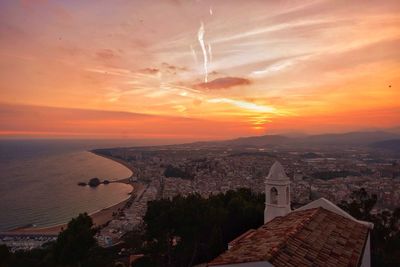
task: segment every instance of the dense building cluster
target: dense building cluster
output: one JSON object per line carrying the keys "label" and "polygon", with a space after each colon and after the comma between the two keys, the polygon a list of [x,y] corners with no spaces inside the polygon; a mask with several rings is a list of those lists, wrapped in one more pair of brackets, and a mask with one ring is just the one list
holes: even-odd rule
{"label": "dense building cluster", "polygon": [[46,236],[40,235],[0,235],[0,244],[4,244],[8,246],[12,252],[14,252],[20,250],[31,250],[31,249],[39,247],[46,243],[54,241],[57,239],[57,235],[50,235]]}
{"label": "dense building cluster", "polygon": [[[264,183],[270,167],[277,158],[283,163],[287,174],[291,179],[291,194],[292,204],[300,206],[318,198],[323,197],[335,203],[347,199],[354,190],[364,188],[369,192],[377,195],[379,201],[374,211],[400,206],[400,159],[384,153],[362,149],[335,150],[331,148],[327,149],[315,148],[311,151],[302,149],[296,150],[290,149],[276,149],[270,152],[261,149],[199,148],[180,146],[163,149],[155,148],[112,149],[107,151],[108,155],[126,161],[134,171],[134,180],[140,185],[144,185],[137,195],[133,200],[132,205],[128,207],[106,227],[102,229],[98,236],[100,243],[106,246],[118,242],[124,233],[136,227],[140,227],[142,217],[145,213],[148,201],[163,198],[171,198],[177,195],[187,195],[193,193],[198,193],[204,197],[233,189],[245,187],[257,192],[264,192]],[[170,171],[166,178],[166,168],[177,170],[175,178]]]}
{"label": "dense building cluster", "polygon": [[[275,150],[271,152],[266,152],[262,149],[237,149],[237,150],[217,148],[195,149],[188,147],[181,147],[159,150],[145,149],[111,150],[112,156],[122,158],[131,164],[139,181],[148,182],[157,189],[157,198],[169,198],[179,194],[185,195],[196,192],[204,196],[242,187],[246,187],[258,192],[262,192],[264,180],[270,167],[275,159],[279,159],[284,165],[292,182],[292,202],[303,204],[319,197],[324,197],[335,203],[347,198],[351,192],[362,187],[371,193],[377,194],[379,201],[377,209],[392,208],[400,205],[400,160],[380,152],[352,148],[347,150],[321,149],[314,148],[311,152],[303,149],[295,150]],[[192,175],[188,177],[167,177],[163,174],[167,166],[172,166]]]}

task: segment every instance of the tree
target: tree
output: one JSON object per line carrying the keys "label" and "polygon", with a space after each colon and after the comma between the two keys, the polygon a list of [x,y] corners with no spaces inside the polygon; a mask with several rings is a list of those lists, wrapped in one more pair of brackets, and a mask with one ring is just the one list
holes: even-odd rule
{"label": "tree", "polygon": [[385,210],[375,215],[371,214],[371,212],[377,201],[377,196],[369,194],[365,189],[362,188],[353,192],[352,193],[349,201],[342,201],[339,206],[357,219],[369,221],[374,223],[374,227],[371,233],[371,246],[372,266],[386,266],[391,267],[400,266],[400,208],[395,209],[393,212]]}
{"label": "tree", "polygon": [[176,167],[172,165],[167,165],[166,169],[164,171],[164,176],[167,177],[172,177],[186,179],[193,179],[194,177],[194,175],[190,172],[187,170],[183,170],[178,167]]}
{"label": "tree", "polygon": [[113,252],[104,248],[98,246],[94,237],[95,231],[92,227],[93,225],[91,217],[84,213],[73,219],[68,224],[67,229],[61,232],[55,242],[50,242],[42,245],[42,247],[28,251],[18,251],[11,254],[6,246],[0,246],[0,267],[81,267],[109,267],[113,266]]}
{"label": "tree", "polygon": [[82,261],[88,257],[90,249],[96,245],[96,241],[94,237],[95,232],[92,228],[93,225],[91,217],[84,213],[73,219],[68,223],[68,227],[59,234],[57,241],[54,248],[54,252],[57,263],[64,265],[74,265],[81,266]]}
{"label": "tree", "polygon": [[0,267],[4,267],[7,266],[9,259],[10,261],[11,255],[11,254],[7,246],[5,245],[0,245]]}
{"label": "tree", "polygon": [[384,211],[375,215],[373,219],[374,227],[371,238],[372,240],[372,260],[373,266],[400,266],[400,208],[396,208],[393,212],[388,211]]}
{"label": "tree", "polygon": [[367,221],[372,219],[371,215],[371,211],[375,205],[377,201],[377,196],[374,194],[370,194],[363,188],[352,192],[350,196],[350,201],[348,202],[344,200],[339,204],[339,208],[340,207],[354,217],[358,219]]}
{"label": "tree", "polygon": [[163,199],[150,202],[144,219],[146,230],[145,236],[147,245],[143,252],[149,256],[147,260],[143,260],[149,266],[189,266],[210,260],[225,250],[227,243],[249,229],[258,227],[263,224],[264,196],[260,194],[254,194],[248,189],[239,189],[239,190],[211,196],[207,199],[203,198],[198,194],[192,194],[185,197],[177,196],[172,199]]}

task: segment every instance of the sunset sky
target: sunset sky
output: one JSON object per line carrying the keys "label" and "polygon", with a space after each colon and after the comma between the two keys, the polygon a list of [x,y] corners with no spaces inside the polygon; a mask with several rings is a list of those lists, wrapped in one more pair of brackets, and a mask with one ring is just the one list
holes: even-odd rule
{"label": "sunset sky", "polygon": [[242,136],[295,132],[300,133],[319,133],[400,127],[400,0],[371,1],[317,0],[313,1],[197,0],[142,1],[126,0],[101,1],[1,0],[0,8],[0,137],[121,138],[150,138],[188,140],[221,139]]}

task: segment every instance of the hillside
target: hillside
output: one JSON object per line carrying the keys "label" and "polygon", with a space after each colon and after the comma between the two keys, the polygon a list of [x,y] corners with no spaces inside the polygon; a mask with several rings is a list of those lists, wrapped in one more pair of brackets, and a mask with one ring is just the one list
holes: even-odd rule
{"label": "hillside", "polygon": [[384,149],[393,151],[400,152],[400,139],[391,139],[393,140],[389,140],[373,143],[371,146],[378,149]]}
{"label": "hillside", "polygon": [[207,142],[203,142],[203,144],[222,146],[242,147],[246,146],[263,147],[273,145],[363,145],[367,146],[373,143],[400,138],[399,134],[383,132],[381,131],[376,131],[374,132],[354,132],[338,134],[332,134],[312,135],[304,137],[289,137],[281,135],[269,135],[249,137],[244,137],[225,141]]}

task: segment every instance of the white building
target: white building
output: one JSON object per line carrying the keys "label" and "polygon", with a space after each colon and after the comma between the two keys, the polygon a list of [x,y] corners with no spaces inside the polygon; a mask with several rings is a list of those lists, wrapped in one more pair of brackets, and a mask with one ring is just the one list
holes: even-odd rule
{"label": "white building", "polygon": [[272,166],[268,175],[265,182],[265,196],[266,198],[264,216],[264,224],[270,221],[274,218],[278,216],[284,216],[291,211],[290,206],[290,178],[286,174],[283,167],[280,163],[276,161]]}
{"label": "white building", "polygon": [[258,267],[265,266],[326,266],[331,267],[344,266],[349,267],[354,266],[370,267],[370,232],[373,227],[372,223],[357,220],[334,204],[323,198],[316,200],[294,211],[290,211],[290,180],[286,175],[281,164],[276,162],[272,167],[266,181],[266,193],[265,224],[259,228],[248,231],[229,243],[228,250],[210,262],[208,266]]}

